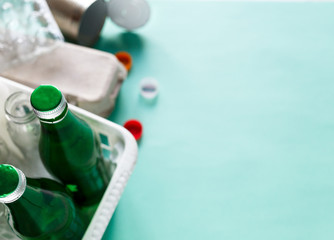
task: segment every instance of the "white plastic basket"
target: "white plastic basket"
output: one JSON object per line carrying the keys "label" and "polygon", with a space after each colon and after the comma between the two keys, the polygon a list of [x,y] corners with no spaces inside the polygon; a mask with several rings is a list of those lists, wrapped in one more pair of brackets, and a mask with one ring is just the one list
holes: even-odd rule
{"label": "white plastic basket", "polygon": [[[97,132],[101,139],[101,148],[104,153],[110,156],[108,160],[113,172],[112,178],[100,203],[92,218],[83,238],[85,240],[90,240],[101,239],[113,214],[118,203],[121,195],[130,176],[134,168],[137,158],[138,149],[136,141],[132,135],[123,127],[75,106],[69,105],[72,112],[73,112],[83,119]],[[4,102],[11,93],[18,91],[22,91],[30,93],[34,90],[32,89],[4,78],[0,77],[0,106],[2,113],[0,113],[0,133],[2,138],[5,142],[10,152],[14,152],[15,156],[20,157],[20,153],[11,140],[6,129],[6,123],[4,109]],[[4,215],[2,208],[0,206],[0,218]],[[0,219],[0,236],[2,228]],[[0,163],[3,162],[0,158]]]}

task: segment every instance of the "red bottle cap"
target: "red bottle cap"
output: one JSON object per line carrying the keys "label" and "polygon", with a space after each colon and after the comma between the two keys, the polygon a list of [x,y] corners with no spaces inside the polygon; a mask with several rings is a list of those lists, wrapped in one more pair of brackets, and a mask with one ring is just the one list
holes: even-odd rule
{"label": "red bottle cap", "polygon": [[123,64],[127,71],[129,71],[131,69],[132,65],[132,59],[131,55],[127,52],[123,51],[119,52],[118,51],[115,55],[118,60]]}
{"label": "red bottle cap", "polygon": [[138,140],[140,139],[142,135],[143,129],[141,122],[137,120],[133,119],[126,121],[123,126],[133,135],[136,140]]}

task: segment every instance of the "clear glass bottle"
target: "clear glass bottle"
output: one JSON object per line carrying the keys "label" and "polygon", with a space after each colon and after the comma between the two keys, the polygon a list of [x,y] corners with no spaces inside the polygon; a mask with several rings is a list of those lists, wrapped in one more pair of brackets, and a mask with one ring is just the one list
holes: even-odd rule
{"label": "clear glass bottle", "polygon": [[33,109],[30,103],[30,95],[24,92],[15,92],[8,97],[5,102],[5,111],[7,122],[7,129],[10,136],[14,144],[18,147],[21,152],[23,156],[23,161],[20,162],[20,167],[25,173],[28,177],[35,178],[43,177],[48,178],[53,178],[47,171],[41,162],[38,150],[38,143],[40,136],[40,125],[39,121],[33,111]]}
{"label": "clear glass bottle", "polygon": [[66,101],[62,93],[56,87],[49,85],[40,85],[31,95],[31,103],[34,109],[35,114],[40,120],[42,130],[39,145],[39,150],[41,158],[45,166],[50,172],[64,183],[73,192],[74,200],[81,205],[92,205],[100,201],[108,184],[110,177],[104,163],[98,141],[95,134],[88,124],[73,114],[69,109]]}
{"label": "clear glass bottle", "polygon": [[[48,239],[63,240],[80,240],[85,232],[86,227],[70,197],[62,189],[60,184],[51,180],[45,183],[39,183],[39,180],[34,180],[32,185],[29,179],[25,177],[22,171],[10,165],[2,164],[0,167],[0,203],[4,203],[10,211],[14,229],[22,239],[35,239],[44,240]],[[48,190],[42,188],[39,186],[47,186]]]}

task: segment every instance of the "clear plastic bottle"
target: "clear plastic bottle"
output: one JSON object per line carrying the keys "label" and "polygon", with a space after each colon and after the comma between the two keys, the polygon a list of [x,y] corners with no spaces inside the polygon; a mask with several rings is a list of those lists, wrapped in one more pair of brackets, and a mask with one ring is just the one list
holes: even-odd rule
{"label": "clear plastic bottle", "polygon": [[8,69],[12,66],[35,58],[42,53],[48,52],[57,47],[58,43],[63,41],[63,37],[51,13],[45,0],[0,0],[0,70]]}

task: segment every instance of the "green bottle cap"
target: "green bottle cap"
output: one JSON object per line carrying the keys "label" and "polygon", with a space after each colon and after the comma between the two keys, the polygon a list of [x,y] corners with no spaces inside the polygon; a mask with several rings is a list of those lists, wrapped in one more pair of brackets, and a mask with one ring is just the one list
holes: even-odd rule
{"label": "green bottle cap", "polygon": [[0,202],[4,203],[8,203],[16,201],[17,199],[21,197],[25,190],[26,186],[26,179],[23,173],[18,169],[10,165],[6,164],[1,164],[0,167]]}
{"label": "green bottle cap", "polygon": [[38,118],[47,120],[54,119],[60,116],[66,108],[67,103],[62,93],[55,87],[51,85],[41,85],[35,89],[31,95],[31,99],[30,97],[31,104],[34,109],[34,111]]}

